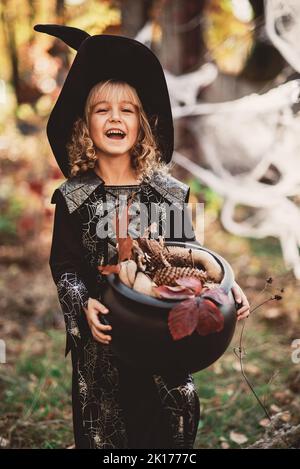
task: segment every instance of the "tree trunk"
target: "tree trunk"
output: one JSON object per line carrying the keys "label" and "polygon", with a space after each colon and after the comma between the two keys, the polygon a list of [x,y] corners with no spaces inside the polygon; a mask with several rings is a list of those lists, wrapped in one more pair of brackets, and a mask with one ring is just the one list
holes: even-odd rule
{"label": "tree trunk", "polygon": [[61,21],[60,22],[62,25],[64,22],[64,9],[65,5],[64,4],[64,0],[56,0],[56,4],[55,11],[57,19]]}
{"label": "tree trunk", "polygon": [[[205,48],[202,36],[202,16],[205,4],[205,0],[194,0],[187,2],[183,0],[167,0],[164,4],[160,17],[160,24],[162,32],[162,38],[158,54],[164,68],[171,72],[172,74],[179,75],[196,70],[203,62]],[[183,118],[174,122],[175,136],[175,140],[174,149],[180,149],[187,141],[187,119]]]}
{"label": "tree trunk", "polygon": [[17,99],[18,101],[19,89],[19,67],[17,49],[16,45],[14,16],[8,14],[9,9],[7,8],[7,4],[6,0],[1,3],[3,3],[3,7],[1,11],[1,17],[3,26],[4,34],[4,39],[9,55],[9,59],[11,66],[11,81],[16,93]]}
{"label": "tree trunk", "polygon": [[139,31],[144,25],[149,18],[149,10],[153,4],[153,0],[142,0],[138,1],[134,0],[122,0],[121,5],[122,27],[122,35],[133,38]]}

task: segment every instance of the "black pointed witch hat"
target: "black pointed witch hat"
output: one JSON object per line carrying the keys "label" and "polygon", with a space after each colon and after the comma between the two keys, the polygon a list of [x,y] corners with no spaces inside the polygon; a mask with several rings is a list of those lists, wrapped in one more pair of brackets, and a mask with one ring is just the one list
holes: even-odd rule
{"label": "black pointed witch hat", "polygon": [[77,28],[54,24],[34,25],[34,31],[46,33],[61,39],[68,45],[78,51],[76,55],[56,103],[50,115],[47,126],[47,136],[57,162],[65,177],[69,177],[69,160],[66,145],[70,140],[74,122],[79,116],[83,117],[85,102],[91,88],[100,81],[111,79],[123,80],[135,88],[148,118],[154,116],[158,117],[156,133],[158,144],[165,162],[169,162],[172,157],[174,141],[174,133],[170,100],[164,73],[161,65],[155,54],[147,47],[138,41],[127,37],[103,34],[91,36],[87,33]]}

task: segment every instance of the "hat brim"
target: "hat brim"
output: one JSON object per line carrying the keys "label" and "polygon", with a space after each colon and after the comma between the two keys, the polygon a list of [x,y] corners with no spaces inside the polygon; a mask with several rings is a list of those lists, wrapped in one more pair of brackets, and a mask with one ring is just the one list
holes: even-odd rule
{"label": "hat brim", "polygon": [[96,35],[89,37],[83,41],[73,62],[56,103],[50,115],[47,127],[47,135],[56,160],[65,177],[69,177],[69,160],[66,145],[70,140],[74,123],[79,116],[83,116],[86,99],[92,87],[98,82],[112,78],[125,81],[135,88],[148,119],[152,116],[157,116],[158,120],[156,132],[157,142],[165,162],[169,162],[172,157],[174,141],[174,133],[171,107],[167,85],[162,67],[157,57],[148,47],[133,39],[120,36],[106,35]]}

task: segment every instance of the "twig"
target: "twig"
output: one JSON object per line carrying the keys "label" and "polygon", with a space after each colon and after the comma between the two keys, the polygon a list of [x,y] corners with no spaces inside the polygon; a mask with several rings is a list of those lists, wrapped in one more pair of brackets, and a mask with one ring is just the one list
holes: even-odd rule
{"label": "twig", "polygon": [[[239,342],[239,347],[234,349],[234,354],[238,357],[240,364],[241,372],[244,379],[246,383],[252,392],[259,404],[263,410],[270,423],[270,424],[274,431],[275,431],[274,423],[265,405],[260,399],[256,393],[254,388],[250,382],[244,370],[243,357],[246,353],[243,347],[243,338],[246,322],[244,322],[242,326]],[[268,299],[264,301],[260,304],[254,307],[250,312],[251,313],[253,312],[263,305],[269,301],[278,300],[282,299],[282,295],[278,295],[274,294]],[[287,448],[290,447],[289,443],[285,440],[283,436],[279,435],[279,437]],[[268,284],[272,284],[272,278],[270,277],[266,282],[265,286],[261,293],[266,290]],[[282,294],[285,290],[281,287],[280,291]],[[273,379],[274,375],[270,378]]]}
{"label": "twig", "polygon": [[[243,338],[246,322],[244,322],[242,326],[241,332],[239,340],[239,348],[234,347],[234,352],[238,359],[239,359],[241,372],[244,379],[259,404],[263,410],[266,416],[271,423],[271,417],[266,407],[257,394],[255,390],[247,376],[245,372],[243,360],[243,356],[247,355],[243,346]],[[272,295],[271,297],[265,300],[261,303],[257,305],[249,311],[252,313],[265,304],[270,301],[283,299],[281,295]],[[270,276],[266,281],[265,286],[259,294],[262,294],[273,281],[273,280]],[[280,290],[283,292],[283,289]]]}
{"label": "twig", "polygon": [[242,346],[243,335],[245,327],[246,322],[244,322],[242,326],[241,334],[240,335],[239,346],[238,348],[234,348],[234,352],[237,357],[238,357],[240,364],[241,372],[243,376],[243,377],[251,391],[254,395],[260,406],[261,406],[265,413],[268,419],[271,421],[271,418],[265,406],[260,399],[255,391],[246,374],[244,369],[243,358],[243,352],[245,355],[245,353]]}

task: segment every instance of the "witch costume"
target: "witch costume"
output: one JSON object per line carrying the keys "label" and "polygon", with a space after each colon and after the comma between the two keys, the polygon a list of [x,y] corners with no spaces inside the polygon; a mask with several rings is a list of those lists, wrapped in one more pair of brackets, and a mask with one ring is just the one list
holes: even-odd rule
{"label": "witch costume", "polygon": [[[56,204],[52,243],[49,263],[65,321],[67,337],[65,355],[71,350],[73,370],[72,385],[73,426],[76,448],[113,449],[140,448],[193,448],[200,416],[200,406],[192,375],[180,375],[174,370],[163,376],[132,368],[114,353],[112,344],[102,344],[93,338],[83,308],[87,306],[90,297],[101,301],[106,282],[105,276],[100,273],[98,266],[117,263],[118,255],[115,236],[109,234],[104,238],[98,236],[99,229],[106,219],[106,203],[116,204],[120,196],[130,196],[135,203],[142,203],[149,207],[154,203],[159,212],[159,233],[163,234],[166,221],[165,204],[176,206],[182,217],[186,218],[185,204],[189,198],[189,186],[169,175],[163,175],[157,171],[153,173],[150,182],[133,185],[108,186],[92,169],[70,178],[66,145],[70,139],[73,125],[77,117],[83,116],[85,103],[90,89],[100,81],[113,78],[127,82],[136,89],[150,122],[153,116],[158,118],[157,141],[166,162],[171,160],[173,149],[173,126],[169,96],[161,64],[151,50],[137,41],[126,37],[106,35],[90,36],[85,32],[75,28],[57,25],[36,25],[34,29],[57,37],[78,51],[48,122],[47,135],[56,160],[66,179],[53,193],[51,203]],[[173,228],[166,240],[197,242],[190,222],[192,237],[176,239]]]}

